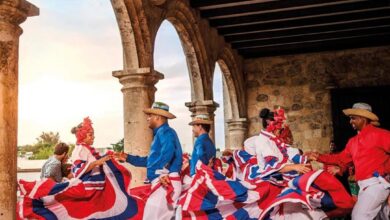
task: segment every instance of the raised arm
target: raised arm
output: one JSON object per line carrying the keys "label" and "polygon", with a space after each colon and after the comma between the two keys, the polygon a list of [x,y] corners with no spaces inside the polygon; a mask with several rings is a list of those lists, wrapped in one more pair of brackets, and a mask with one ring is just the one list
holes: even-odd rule
{"label": "raised arm", "polygon": [[144,157],[138,156],[136,156],[128,154],[127,153],[126,162],[127,162],[135,166],[140,167],[146,167],[147,165],[147,158],[149,157],[145,156]]}
{"label": "raised arm", "polygon": [[352,162],[352,157],[349,150],[348,143],[346,147],[342,152],[334,154],[319,154],[316,160],[323,163],[328,164],[338,165],[345,164]]}

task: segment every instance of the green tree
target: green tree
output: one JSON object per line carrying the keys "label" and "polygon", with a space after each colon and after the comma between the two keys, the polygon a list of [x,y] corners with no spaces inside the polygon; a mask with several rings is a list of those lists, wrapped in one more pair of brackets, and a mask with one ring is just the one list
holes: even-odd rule
{"label": "green tree", "polygon": [[115,152],[122,152],[124,149],[124,139],[122,138],[121,140],[114,144],[111,144],[112,148]]}
{"label": "green tree", "polygon": [[20,151],[20,155],[26,154],[24,153],[27,152],[33,152],[33,156],[28,159],[32,159],[30,160],[39,159],[46,159],[53,155],[54,151],[54,147],[59,141],[60,143],[60,136],[58,132],[42,132],[38,138],[36,138],[36,143],[32,145],[26,145],[18,147],[18,151]]}
{"label": "green tree", "polygon": [[42,132],[42,133],[37,139],[36,137],[37,143],[38,144],[44,144],[53,145],[57,144],[60,140],[60,137],[58,132],[54,133],[55,132]]}
{"label": "green tree", "polygon": [[22,153],[24,154],[26,152],[31,152],[35,153],[39,150],[38,149],[35,145],[28,145],[30,144],[26,145],[20,146],[18,147],[18,151],[24,152]]}
{"label": "green tree", "polygon": [[53,146],[49,145],[42,145],[39,149],[37,153],[36,153],[31,157],[29,158],[32,160],[38,160],[47,159],[52,155],[54,154],[54,144]]}

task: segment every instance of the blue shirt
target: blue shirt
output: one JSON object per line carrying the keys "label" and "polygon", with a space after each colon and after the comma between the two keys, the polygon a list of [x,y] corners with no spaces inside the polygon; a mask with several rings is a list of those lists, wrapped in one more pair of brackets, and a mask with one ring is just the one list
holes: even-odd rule
{"label": "blue shirt", "polygon": [[170,127],[169,127],[168,123],[164,123],[164,124],[157,128],[153,129],[153,133],[154,137],[151,146],[150,154],[146,157],[142,157],[138,156],[128,155],[126,161],[134,166],[143,167],[147,167],[147,177],[149,181],[152,181],[160,175],[155,172],[161,170],[165,168],[169,170],[169,173],[176,172],[180,172],[182,165],[182,149],[177,135],[175,131]]}
{"label": "blue shirt", "polygon": [[199,136],[198,137],[195,142],[193,151],[191,156],[190,167],[190,174],[191,176],[195,174],[196,166],[197,161],[199,160],[207,166],[210,160],[210,159],[216,157],[216,149],[214,144],[207,133],[206,133]]}

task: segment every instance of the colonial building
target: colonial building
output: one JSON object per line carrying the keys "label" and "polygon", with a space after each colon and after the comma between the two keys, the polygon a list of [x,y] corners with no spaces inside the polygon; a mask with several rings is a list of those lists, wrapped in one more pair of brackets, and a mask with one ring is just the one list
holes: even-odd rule
{"label": "colonial building", "polygon": [[[280,106],[286,109],[296,146],[304,150],[311,149],[327,152],[332,139],[341,148],[352,131],[348,127],[348,120],[341,115],[342,108],[350,107],[353,102],[362,101],[370,103],[381,120],[382,126],[389,128],[389,113],[390,59],[390,4],[388,0],[328,0],[296,1],[232,0],[110,0],[116,16],[123,47],[123,69],[112,71],[122,85],[124,113],[125,151],[139,155],[147,155],[152,137],[142,110],[152,104],[156,90],[155,84],[164,79],[164,74],[155,70],[153,61],[154,43],[158,29],[164,20],[171,22],[179,35],[186,56],[191,82],[191,100],[184,104],[189,108],[189,114],[207,114],[212,118],[218,105],[213,99],[212,81],[215,65],[219,64],[223,73],[225,93],[224,101],[225,113],[227,147],[240,148],[246,137],[257,134],[261,128],[258,117],[259,110],[264,107],[273,108]],[[17,92],[18,39],[21,32],[19,25],[26,17],[38,14],[38,9],[23,0],[2,0],[0,4],[0,169],[0,214],[10,219],[14,216],[16,177]],[[144,179],[145,171],[136,168],[132,173],[137,185]]]}

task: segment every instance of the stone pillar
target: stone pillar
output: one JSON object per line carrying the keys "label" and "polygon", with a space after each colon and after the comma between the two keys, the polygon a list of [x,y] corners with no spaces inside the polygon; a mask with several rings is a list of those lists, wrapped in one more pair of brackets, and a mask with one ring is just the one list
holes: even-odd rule
{"label": "stone pillar", "polygon": [[245,118],[240,118],[238,119],[231,119],[227,121],[228,127],[229,145],[227,145],[227,148],[232,149],[241,149],[245,140],[247,133],[247,119]]}
{"label": "stone pillar", "polygon": [[4,0],[0,2],[0,219],[16,219],[16,213],[17,155],[17,135],[18,113],[18,61],[19,39],[22,29],[18,26],[30,16],[35,16],[39,14],[39,9],[26,1],[22,0]]}
{"label": "stone pillar", "polygon": [[[208,115],[210,119],[214,121],[214,117],[215,115],[214,113],[217,107],[220,105],[212,100],[204,100],[206,101],[201,101],[189,102],[185,103],[185,106],[188,107],[191,113],[191,117],[194,117],[199,114],[203,114]],[[215,124],[213,123],[211,127],[209,135],[211,139],[215,142]]]}
{"label": "stone pillar", "polygon": [[226,149],[230,147],[229,132],[229,130],[227,122],[229,119],[233,118],[233,114],[231,105],[229,92],[225,78],[226,77],[222,77],[223,91],[223,101],[224,113],[223,111],[224,117],[224,131],[225,147],[224,145],[222,150]]}
{"label": "stone pillar", "polygon": [[[141,68],[137,69],[129,69],[121,71],[114,71],[113,76],[119,79],[120,82],[123,86],[121,90],[123,94],[124,118],[124,151],[129,154],[143,156],[147,156],[149,152],[153,136],[152,135],[152,130],[147,126],[146,116],[143,112],[143,109],[150,108],[154,100],[154,96],[156,89],[154,85],[160,80],[164,78],[163,74],[149,68]],[[137,186],[142,184],[146,177],[146,169],[142,168],[137,168],[131,167],[132,177],[132,186]]]}

